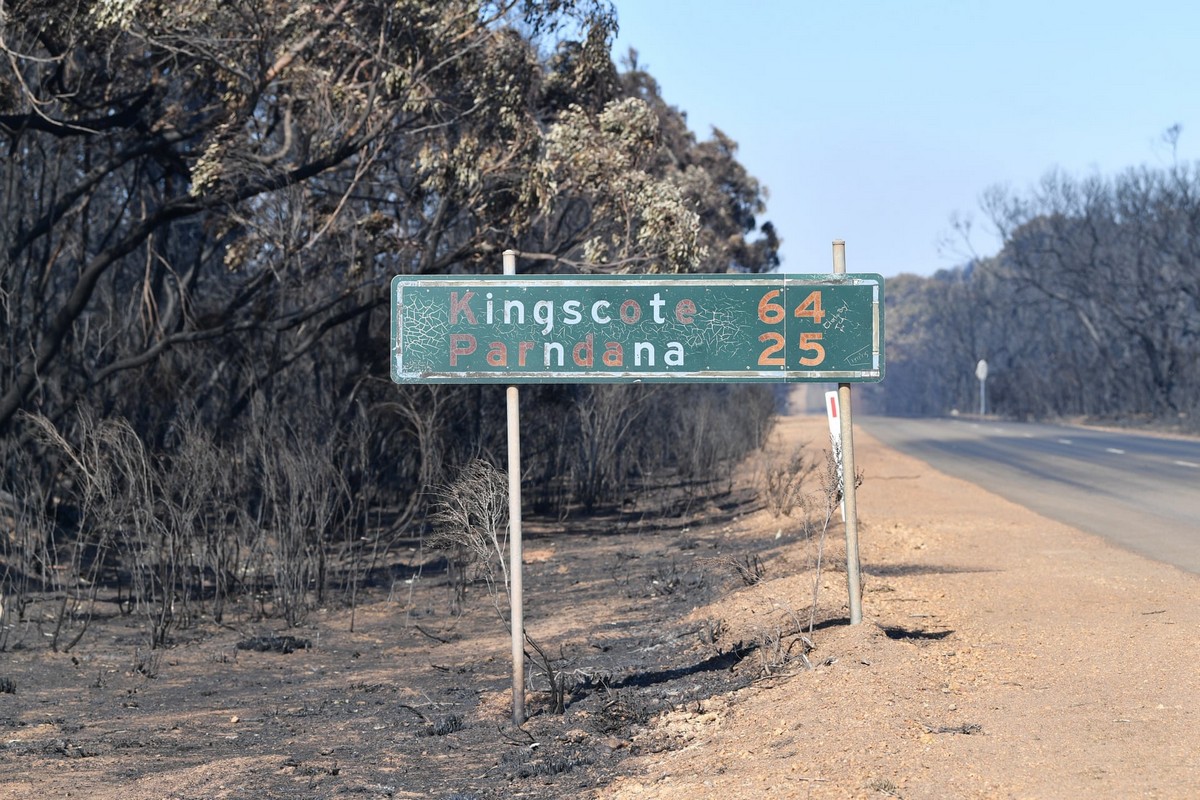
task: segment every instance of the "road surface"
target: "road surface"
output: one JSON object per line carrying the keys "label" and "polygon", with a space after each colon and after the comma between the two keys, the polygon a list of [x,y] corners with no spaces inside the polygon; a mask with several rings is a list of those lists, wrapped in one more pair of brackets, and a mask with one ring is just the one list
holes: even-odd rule
{"label": "road surface", "polygon": [[864,430],[890,446],[921,459],[941,471],[969,481],[1053,519],[1099,535],[1122,547],[1200,574],[1200,440],[1161,437],[1066,426],[963,419],[911,419],[863,416],[854,420]]}

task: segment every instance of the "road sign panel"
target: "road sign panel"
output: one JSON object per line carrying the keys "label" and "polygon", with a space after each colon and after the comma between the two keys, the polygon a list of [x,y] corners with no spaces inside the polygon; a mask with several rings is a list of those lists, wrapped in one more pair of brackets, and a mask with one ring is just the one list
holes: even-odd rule
{"label": "road sign panel", "polygon": [[392,378],[397,382],[483,383],[682,382],[729,382],[880,381],[883,376],[883,280],[879,275],[701,275],[571,276],[397,276],[392,283]]}

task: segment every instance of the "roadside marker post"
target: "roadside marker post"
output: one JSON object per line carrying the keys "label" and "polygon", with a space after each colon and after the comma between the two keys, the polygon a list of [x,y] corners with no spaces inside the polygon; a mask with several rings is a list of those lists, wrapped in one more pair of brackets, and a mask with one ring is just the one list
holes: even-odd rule
{"label": "roadside marker post", "polygon": [[839,504],[842,521],[846,521],[846,511],[844,495],[844,477],[841,450],[842,446],[841,429],[841,420],[838,408],[839,402],[837,391],[827,391],[825,395],[827,416],[829,424],[831,441],[836,462],[838,479],[837,490],[841,498]]}
{"label": "roadside marker post", "polygon": [[980,385],[980,395],[979,412],[981,417],[986,416],[986,380],[988,376],[989,369],[986,360],[980,359],[977,364],[975,373]]}
{"label": "roadside marker post", "polygon": [[391,374],[395,383],[475,383],[507,386],[510,593],[513,672],[512,721],[519,726],[525,722],[525,687],[519,395],[519,383],[760,383],[838,382],[836,438],[840,440],[843,498],[852,625],[862,622],[849,384],[882,381],[885,372],[883,278],[874,274],[845,274],[844,241],[834,241],[834,274],[517,275],[517,250],[503,251],[503,275],[397,275],[391,282]]}

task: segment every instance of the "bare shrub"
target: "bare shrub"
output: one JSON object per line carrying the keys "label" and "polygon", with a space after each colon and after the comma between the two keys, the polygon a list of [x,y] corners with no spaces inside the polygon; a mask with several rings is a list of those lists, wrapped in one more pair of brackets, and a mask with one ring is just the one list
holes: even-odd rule
{"label": "bare shrub", "polygon": [[727,625],[723,619],[715,618],[707,618],[701,621],[701,625],[697,632],[701,644],[711,647],[717,646],[724,636],[727,631]]}
{"label": "bare shrub", "polygon": [[614,689],[604,686],[604,703],[599,713],[589,719],[590,726],[600,734],[610,734],[625,730],[635,725],[643,724],[652,718],[654,712],[652,702],[633,691]]}
{"label": "bare shrub", "polygon": [[250,439],[261,488],[258,523],[267,536],[259,543],[268,571],[276,611],[290,627],[302,624],[314,602],[324,602],[328,576],[327,532],[343,521],[346,492],[343,476],[321,432],[309,427],[298,429],[262,415]]}
{"label": "bare shrub", "polygon": [[426,735],[431,736],[443,736],[460,731],[464,728],[464,722],[462,716],[455,714],[436,717],[433,722],[429,724],[425,731]]}
{"label": "bare shrub", "polygon": [[107,572],[118,571],[117,580],[129,580],[129,605],[147,620],[150,649],[163,646],[177,621],[182,600],[177,593],[187,543],[184,531],[171,523],[179,520],[164,489],[161,465],[154,462],[138,434],[124,418],[101,420],[86,410],[77,421],[78,446],[71,444],[46,417],[30,416],[44,441],[57,448],[74,468],[79,494],[80,518],[73,537],[65,542],[68,554],[66,576],[51,587],[62,597],[50,645],[57,650],[67,629],[77,629],[65,641],[64,652],[75,645],[89,626],[97,591]]}
{"label": "bare shrub", "polygon": [[579,386],[574,406],[579,430],[578,449],[573,467],[576,498],[590,511],[606,498],[612,496],[624,482],[630,451],[626,444],[627,436],[642,415],[654,408],[654,400],[659,392],[658,387],[614,385]]}
{"label": "bare shrub", "polygon": [[[844,482],[842,478],[840,449],[836,446],[824,452],[820,461],[809,459],[800,448],[784,458],[777,455],[764,457],[760,493],[768,509],[776,518],[785,517],[799,521],[799,536],[813,544],[814,550],[812,559],[813,591],[807,629],[810,636],[815,626],[815,617],[818,606],[827,537],[835,513],[841,507],[844,491]],[[737,574],[748,584],[762,579],[753,559],[748,555],[745,561],[733,561],[731,565]],[[782,646],[778,637],[767,636],[760,650],[767,652]],[[855,476],[855,487],[862,486],[863,475],[860,470]]]}
{"label": "bare shrub", "polygon": [[676,459],[681,477],[702,486],[731,479],[734,468],[747,453],[762,445],[774,422],[775,400],[767,387],[751,385],[673,386],[671,397],[675,400],[670,431],[671,445],[679,451]]}
{"label": "bare shrub", "polygon": [[[79,445],[74,445],[43,415],[28,416],[41,440],[63,454],[74,474],[79,518],[74,536],[67,538],[55,549],[48,588],[55,599],[56,609],[49,637],[51,649],[67,652],[78,643],[90,625],[103,572],[112,565],[109,558],[117,551],[117,538],[131,535],[125,524],[136,525],[146,521],[137,494],[143,491],[147,474],[138,461],[143,452],[129,437],[131,430],[119,421],[100,421],[87,410],[79,418]],[[136,582],[134,602],[146,609],[145,573],[135,565],[131,565],[131,576]]]}
{"label": "bare shrub", "polygon": [[[396,414],[412,441],[403,448],[399,458],[415,462],[407,465],[407,472],[412,474],[416,487],[434,486],[443,474],[443,465],[448,447],[446,432],[448,411],[455,405],[453,387],[431,385],[402,386],[388,402],[380,404],[380,408]],[[397,524],[401,525],[415,518],[424,498],[422,491],[410,492],[398,516]]]}
{"label": "bare shrub", "polygon": [[[841,464],[840,449],[836,447],[825,452],[824,462],[818,474],[820,482],[820,491],[804,496],[804,532],[808,540],[816,540],[816,552],[814,568],[813,593],[808,629],[810,636],[814,628],[816,611],[818,604],[825,545],[828,531],[834,512],[842,505],[844,485]],[[855,476],[855,488],[862,486],[863,474],[860,470]]]}
{"label": "bare shrub", "polygon": [[798,449],[789,455],[784,456],[777,455],[765,457],[763,467],[761,494],[771,514],[776,518],[789,517],[804,505],[806,483],[816,470],[815,465],[806,459],[802,450]]}
{"label": "bare shrub", "polygon": [[726,561],[745,586],[752,586],[759,583],[765,578],[766,572],[765,566],[758,554],[748,554],[739,558],[730,556]]}
{"label": "bare shrub", "polygon": [[533,668],[529,672],[527,680],[532,689],[539,675],[545,683],[548,697],[548,712],[560,715],[564,713],[568,695],[573,687],[567,659],[560,645],[558,657],[551,655],[548,650],[526,634],[524,640],[534,652],[525,651],[525,657],[533,662]]}
{"label": "bare shrub", "polygon": [[436,501],[432,516],[434,530],[430,540],[431,546],[450,552],[453,611],[462,612],[468,584],[477,576],[488,582],[495,603],[499,609],[495,576],[499,571],[506,595],[509,587],[508,566],[505,557],[507,546],[508,488],[507,477],[488,462],[478,458],[467,464],[460,472],[456,480],[435,488]]}
{"label": "bare shrub", "polygon": [[866,788],[873,791],[878,792],[886,796],[899,798],[901,795],[897,786],[892,780],[885,778],[876,778],[867,782]]}
{"label": "bare shrub", "polygon": [[812,669],[813,665],[807,655],[815,648],[810,638],[802,633],[794,622],[789,625],[781,623],[770,627],[758,629],[754,638],[755,652],[759,674],[763,676],[776,675],[787,670],[792,661],[799,659],[807,669]]}
{"label": "bare shrub", "polygon": [[349,507],[346,512],[342,548],[342,561],[348,561],[347,577],[342,586],[343,599],[351,608],[350,631],[354,632],[360,588],[377,565],[388,544],[384,521],[384,509],[381,467],[373,461],[372,423],[362,403],[356,405],[356,414],[346,436],[346,457],[342,466]]}
{"label": "bare shrub", "polygon": [[160,648],[144,651],[139,647],[134,650],[132,659],[131,672],[135,674],[139,674],[147,678],[157,678],[161,669],[163,652]]}
{"label": "bare shrub", "polygon": [[243,521],[234,498],[234,475],[228,467],[232,456],[216,443],[210,431],[191,413],[180,416],[178,443],[168,460],[163,460],[161,500],[168,527],[179,541],[176,555],[181,561],[172,577],[178,582],[178,599],[182,624],[188,624],[192,618],[206,609],[218,623],[223,620],[226,606],[237,586],[238,556],[237,528]]}
{"label": "bare shrub", "polygon": [[28,609],[36,597],[47,585],[56,562],[54,522],[47,511],[52,502],[36,479],[28,454],[8,440],[0,440],[4,463],[4,484],[0,488],[0,653],[20,641],[20,632],[29,628]]}
{"label": "bare shrub", "polygon": [[683,594],[701,587],[705,584],[705,573],[703,567],[680,566],[673,560],[657,563],[643,576],[644,582],[639,595],[630,591],[629,596],[656,597]]}

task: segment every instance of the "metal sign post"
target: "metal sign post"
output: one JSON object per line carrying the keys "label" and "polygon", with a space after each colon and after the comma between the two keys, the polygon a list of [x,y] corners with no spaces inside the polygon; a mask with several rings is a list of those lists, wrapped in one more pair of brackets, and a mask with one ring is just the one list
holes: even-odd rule
{"label": "metal sign post", "polygon": [[[854,454],[851,403],[851,383],[841,382],[838,387],[838,395],[841,424],[842,461],[841,465],[845,522],[850,625],[856,625],[862,622],[860,565],[857,522],[856,493],[856,478]],[[834,240],[833,245],[833,265],[835,274],[844,275],[846,271],[845,244],[844,240]]]}
{"label": "metal sign post", "polygon": [[[507,409],[509,518],[510,596],[511,633],[513,667],[512,684],[512,724],[519,726],[525,722],[524,687],[523,568],[523,543],[522,539],[519,395],[517,386],[509,386],[506,391]],[[503,270],[505,275],[515,275],[517,251],[507,250],[503,254]]]}

